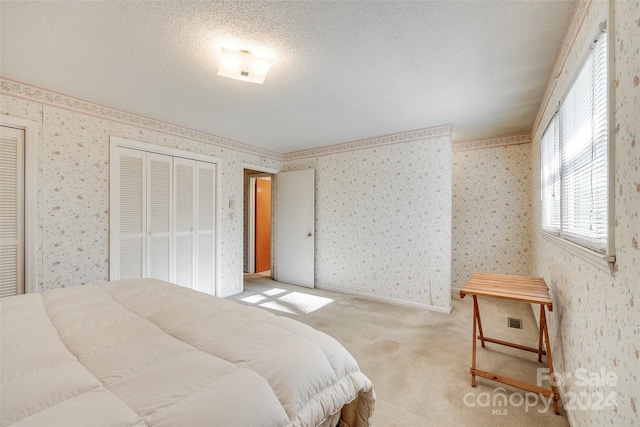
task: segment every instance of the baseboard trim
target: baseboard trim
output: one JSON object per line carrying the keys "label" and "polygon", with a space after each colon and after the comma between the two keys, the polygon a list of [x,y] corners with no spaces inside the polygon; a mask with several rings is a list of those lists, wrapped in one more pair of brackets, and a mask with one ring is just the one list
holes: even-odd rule
{"label": "baseboard trim", "polygon": [[575,421],[573,417],[573,412],[571,411],[567,411],[564,407],[564,403],[563,403],[565,400],[564,393],[562,389],[562,387],[561,386],[558,390],[560,397],[561,402],[560,403],[563,409],[569,425],[570,427],[578,425]]}
{"label": "baseboard trim", "polygon": [[419,303],[387,297],[361,292],[343,289],[331,286],[327,286],[316,283],[315,287],[319,289],[333,291],[356,296],[363,298],[405,306],[424,309],[441,313],[450,314],[452,313],[452,308],[447,309],[440,307]]}

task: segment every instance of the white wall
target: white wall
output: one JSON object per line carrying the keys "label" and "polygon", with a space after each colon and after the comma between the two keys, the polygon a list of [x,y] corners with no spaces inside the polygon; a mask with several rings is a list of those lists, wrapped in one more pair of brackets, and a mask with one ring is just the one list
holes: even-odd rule
{"label": "white wall", "polygon": [[453,220],[452,243],[452,288],[460,290],[475,271],[519,275],[530,275],[532,266],[531,235],[532,231],[531,208],[531,134],[522,134],[453,144]]}
{"label": "white wall", "polygon": [[[280,168],[279,154],[139,116],[8,80],[2,79],[1,84],[0,113],[36,121],[38,126],[37,263],[37,289],[42,290],[108,280],[109,180],[109,137],[113,136],[210,155],[221,158],[221,255],[222,295],[228,295],[242,291],[243,245],[243,162],[274,168]],[[234,209],[229,209],[229,199],[234,201]]]}
{"label": "white wall", "polygon": [[449,126],[444,126],[285,155],[283,170],[287,171],[311,168],[316,169],[316,283],[320,286],[415,303],[446,311],[450,311],[451,255],[451,131]]}
{"label": "white wall", "polygon": [[[544,277],[551,290],[554,308],[548,317],[555,368],[559,372],[573,374],[561,389],[565,396],[582,396],[614,395],[618,407],[576,409],[568,412],[573,425],[600,425],[629,426],[640,425],[640,131],[640,2],[636,1],[580,2],[577,13],[570,27],[553,75],[559,78],[550,82],[547,94],[548,102],[543,103],[540,113],[541,125],[534,129],[532,164],[534,273]],[[616,262],[614,275],[596,268],[541,237],[539,230],[540,216],[540,138],[560,99],[565,94],[597,31],[597,24],[607,17],[608,5],[613,5],[615,20],[608,24],[614,47],[615,63],[614,147],[615,169],[615,240]],[[616,385],[578,385],[574,373],[581,368],[593,375],[603,371],[617,375]]]}

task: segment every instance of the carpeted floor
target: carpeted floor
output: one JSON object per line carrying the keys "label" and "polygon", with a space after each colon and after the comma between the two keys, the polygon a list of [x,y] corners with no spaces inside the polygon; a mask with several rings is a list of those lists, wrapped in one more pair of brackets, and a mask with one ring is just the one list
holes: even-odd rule
{"label": "carpeted floor", "polygon": [[[560,415],[554,415],[552,406],[546,407],[547,399],[501,384],[478,378],[476,388],[471,387],[469,369],[471,361],[472,299],[452,295],[453,314],[445,314],[357,297],[342,293],[299,287],[276,282],[263,275],[245,276],[245,293],[228,298],[249,305],[265,305],[274,313],[291,317],[333,336],[353,354],[365,374],[372,380],[376,393],[376,408],[374,414],[374,427],[397,426],[567,426],[568,422],[563,409]],[[525,304],[489,299],[479,299],[485,336],[537,347],[537,327],[531,308]],[[517,350],[489,343],[483,350],[478,343],[478,368],[536,384],[537,369],[547,366],[537,362],[537,354]],[[523,319],[523,330],[507,328],[507,316]]]}

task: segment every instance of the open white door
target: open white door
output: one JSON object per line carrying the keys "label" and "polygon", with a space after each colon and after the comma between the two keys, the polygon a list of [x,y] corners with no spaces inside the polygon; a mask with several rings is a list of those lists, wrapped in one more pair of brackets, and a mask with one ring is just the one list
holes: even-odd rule
{"label": "open white door", "polygon": [[315,171],[311,169],[277,173],[276,179],[275,230],[275,280],[282,282],[314,288],[314,272],[315,238],[314,234],[315,210],[315,204],[314,200],[315,190],[314,180],[315,176]]}

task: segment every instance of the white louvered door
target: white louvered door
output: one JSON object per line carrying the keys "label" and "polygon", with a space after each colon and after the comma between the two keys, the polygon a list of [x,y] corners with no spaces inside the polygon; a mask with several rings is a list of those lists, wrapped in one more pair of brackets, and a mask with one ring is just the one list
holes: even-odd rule
{"label": "white louvered door", "polygon": [[0,131],[0,281],[0,297],[10,296],[24,293],[24,145],[25,137],[24,130],[1,126]]}
{"label": "white louvered door", "polygon": [[146,182],[147,174],[146,153],[139,151],[120,148],[116,157],[118,173],[111,176],[118,181],[111,184],[119,189],[119,210],[112,206],[111,213],[119,218],[118,222],[111,226],[117,226],[116,234],[119,240],[116,244],[118,248],[116,263],[116,278],[123,279],[146,277],[147,267],[146,211],[147,199]]}
{"label": "white louvered door", "polygon": [[195,288],[195,213],[195,183],[196,161],[180,158],[174,158],[174,168],[175,210],[174,223],[175,283],[190,288]]}
{"label": "white louvered door", "polygon": [[154,277],[215,295],[216,267],[216,207],[215,203],[216,181],[216,164],[193,160],[175,156],[116,146],[112,152],[111,191],[111,241],[112,251],[111,280],[133,278]]}
{"label": "white louvered door", "polygon": [[213,294],[215,281],[215,211],[216,165],[211,163],[197,162],[196,167],[197,172],[196,176],[197,202],[195,232],[196,246],[196,258],[195,262],[196,268],[196,277],[197,289],[201,291]]}
{"label": "white louvered door", "polygon": [[148,265],[148,277],[169,281],[172,281],[171,260],[171,236],[172,226],[171,222],[172,196],[172,157],[148,152],[147,157],[148,207],[147,211],[148,241],[147,261]]}

